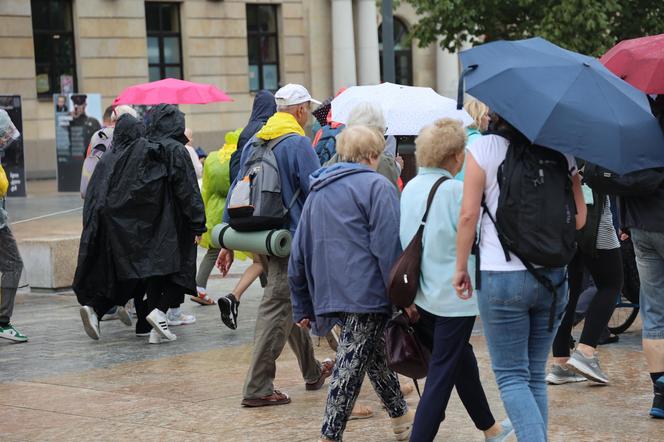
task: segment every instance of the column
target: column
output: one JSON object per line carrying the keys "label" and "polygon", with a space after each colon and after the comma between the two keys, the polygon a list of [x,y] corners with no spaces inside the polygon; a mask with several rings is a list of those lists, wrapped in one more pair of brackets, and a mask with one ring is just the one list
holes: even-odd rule
{"label": "column", "polygon": [[380,65],[378,35],[377,11],[375,0],[358,0],[357,5],[358,29],[358,51],[357,55],[358,73],[358,84],[363,85],[377,84],[380,83]]}
{"label": "column", "polygon": [[442,95],[456,100],[457,98],[458,83],[459,77],[459,65],[457,53],[453,53],[440,47],[439,40],[436,45],[436,75],[437,91]]}
{"label": "column", "polygon": [[342,87],[352,86],[357,84],[356,74],[355,51],[353,24],[353,9],[351,0],[332,0],[332,38],[333,60],[333,82],[335,91]]}

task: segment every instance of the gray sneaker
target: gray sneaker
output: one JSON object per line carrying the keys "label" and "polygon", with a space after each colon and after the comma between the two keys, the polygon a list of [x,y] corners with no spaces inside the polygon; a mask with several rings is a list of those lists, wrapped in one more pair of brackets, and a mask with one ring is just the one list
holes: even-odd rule
{"label": "gray sneaker", "polygon": [[559,385],[569,383],[583,382],[588,380],[586,378],[577,374],[572,370],[564,367],[557,364],[553,364],[550,371],[546,377],[546,383],[554,385]]}
{"label": "gray sneaker", "polygon": [[591,381],[602,384],[608,384],[609,382],[607,375],[601,370],[597,353],[593,357],[589,358],[585,357],[580,351],[575,350],[567,363],[568,367],[585,377]]}

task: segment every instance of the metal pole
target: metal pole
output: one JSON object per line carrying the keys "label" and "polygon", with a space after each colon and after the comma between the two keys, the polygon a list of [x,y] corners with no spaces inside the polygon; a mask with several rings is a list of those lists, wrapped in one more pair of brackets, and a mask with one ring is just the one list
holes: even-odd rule
{"label": "metal pole", "polygon": [[382,0],[382,47],[383,57],[382,61],[383,67],[383,81],[393,83],[396,81],[395,70],[394,39],[393,6],[392,0]]}

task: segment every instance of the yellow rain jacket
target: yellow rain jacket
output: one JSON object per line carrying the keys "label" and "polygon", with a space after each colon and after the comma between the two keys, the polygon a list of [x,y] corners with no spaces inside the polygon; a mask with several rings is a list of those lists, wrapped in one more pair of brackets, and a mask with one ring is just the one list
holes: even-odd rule
{"label": "yellow rain jacket", "polygon": [[305,132],[294,117],[290,114],[283,112],[278,112],[271,116],[261,130],[257,132],[256,137],[265,140],[271,140],[290,133],[295,133],[304,136]]}
{"label": "yellow rain jacket", "polygon": [[6,174],[1,164],[0,166],[0,198],[4,197],[7,194],[9,186],[9,182]]}
{"label": "yellow rain jacket", "polygon": [[242,129],[238,129],[234,131],[226,133],[224,146],[219,150],[209,154],[204,163],[202,182],[202,196],[205,207],[207,232],[202,237],[200,245],[205,248],[211,248],[211,232],[214,226],[222,222],[223,211],[225,206],[225,201],[230,188],[231,180],[229,170],[229,166],[231,154],[237,149],[237,142]]}

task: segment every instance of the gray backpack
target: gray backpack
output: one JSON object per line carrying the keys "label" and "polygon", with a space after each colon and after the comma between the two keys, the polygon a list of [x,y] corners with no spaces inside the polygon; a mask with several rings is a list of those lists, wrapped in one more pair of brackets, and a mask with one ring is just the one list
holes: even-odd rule
{"label": "gray backpack", "polygon": [[279,169],[273,150],[277,144],[296,134],[287,134],[269,141],[256,140],[253,144],[253,148],[244,165],[242,180],[238,181],[230,194],[228,207],[229,225],[237,231],[256,231],[276,229],[282,229],[288,225],[288,214],[290,209],[299,196],[299,188],[286,208],[283,202]]}

